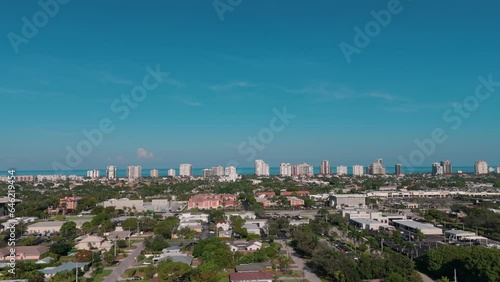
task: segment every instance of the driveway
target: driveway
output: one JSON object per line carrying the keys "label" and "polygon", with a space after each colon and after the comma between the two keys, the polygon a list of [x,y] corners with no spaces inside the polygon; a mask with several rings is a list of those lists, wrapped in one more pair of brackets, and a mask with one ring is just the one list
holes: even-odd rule
{"label": "driveway", "polygon": [[143,242],[138,242],[140,243],[135,243],[136,249],[132,252],[115,267],[112,273],[103,280],[105,282],[115,282],[121,280],[122,280],[121,276],[126,270],[129,267],[134,263],[137,256],[144,250],[144,246]]}
{"label": "driveway", "polygon": [[276,241],[280,243],[284,250],[286,250],[290,255],[294,262],[297,266],[299,269],[303,270],[306,281],[307,280],[310,282],[321,282],[320,278],[315,274],[309,270],[305,264],[304,260],[298,256],[297,255],[293,249],[289,247],[286,243],[281,240]]}

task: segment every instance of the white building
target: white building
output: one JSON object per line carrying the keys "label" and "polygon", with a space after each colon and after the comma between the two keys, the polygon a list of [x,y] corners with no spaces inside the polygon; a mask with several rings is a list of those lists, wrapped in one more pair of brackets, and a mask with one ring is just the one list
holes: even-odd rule
{"label": "white building", "polygon": [[432,165],[432,174],[435,175],[443,175],[444,173],[444,168],[440,163],[434,162]]}
{"label": "white building", "polygon": [[159,174],[157,169],[153,169],[151,170],[150,171],[150,177],[154,178],[158,178]]}
{"label": "white building", "polygon": [[302,164],[294,165],[292,168],[292,175],[295,176],[314,176],[313,166],[310,165],[306,163],[304,163]]}
{"label": "white building", "polygon": [[237,175],[236,167],[232,166],[230,166],[225,168],[225,173],[223,173],[227,176]]}
{"label": "white building", "polygon": [[497,174],[500,174],[500,166],[498,166],[496,170]]}
{"label": "white building", "polygon": [[176,176],[176,172],[175,169],[169,169],[168,172],[168,176],[175,177]]}
{"label": "white building", "polygon": [[131,180],[139,179],[141,176],[142,171],[142,167],[140,166],[128,166],[127,169],[127,178],[129,178]]}
{"label": "white building", "polygon": [[255,160],[255,175],[258,176],[270,176],[269,165],[262,160]]}
{"label": "white building", "polygon": [[347,175],[347,171],[348,171],[346,166],[340,165],[342,166],[337,166],[337,175]]}
{"label": "white building", "polygon": [[292,165],[289,163],[281,163],[280,166],[280,176],[284,177],[288,177],[292,176]]}
{"label": "white building", "polygon": [[360,165],[354,165],[352,168],[352,175],[355,176],[360,176],[364,175],[364,167]]}
{"label": "white building", "polygon": [[320,174],[326,175],[330,175],[331,173],[331,166],[328,160],[323,160],[320,165]]}
{"label": "white building", "polygon": [[112,165],[111,165],[107,167],[106,172],[106,178],[109,179],[116,179],[117,177],[117,167]]}
{"label": "white building", "polygon": [[99,170],[88,170],[87,173],[87,177],[94,179],[99,178],[100,173]]}
{"label": "white building", "polygon": [[366,195],[362,194],[333,194],[335,195],[331,195],[331,206],[334,207],[338,208],[345,207],[364,207],[366,204]]}
{"label": "white building", "polygon": [[179,174],[182,178],[182,176],[186,176],[188,177],[192,176],[192,164],[181,164],[180,166],[180,170]]}
{"label": "white building", "polygon": [[487,162],[483,160],[480,160],[475,162],[475,173],[478,174],[487,174],[488,172],[488,166]]}
{"label": "white building", "polygon": [[377,161],[369,165],[368,170],[368,174],[373,175],[385,175],[386,173],[386,169],[383,165],[383,161],[382,159],[378,159]]}

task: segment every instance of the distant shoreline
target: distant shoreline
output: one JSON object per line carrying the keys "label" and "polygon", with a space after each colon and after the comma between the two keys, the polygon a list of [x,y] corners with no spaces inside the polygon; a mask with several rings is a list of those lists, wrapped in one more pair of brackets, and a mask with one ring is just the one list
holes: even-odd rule
{"label": "distant shoreline", "polygon": [[[63,175],[70,176],[68,175],[86,176],[89,169],[77,169],[79,170],[63,171],[56,172],[52,170],[16,170],[16,176],[56,175]],[[431,167],[417,167],[407,168],[403,167],[402,172],[405,174],[431,174]],[[460,170],[464,173],[474,173],[474,166],[453,166],[453,172],[455,173]],[[254,167],[244,167],[242,168],[237,168],[237,173],[241,175],[254,175]],[[167,177],[169,168],[157,168],[160,177]],[[273,177],[279,175],[279,167],[270,167],[270,173]],[[126,177],[126,167],[121,169],[117,169],[117,177]],[[202,170],[205,168],[193,168],[193,176],[202,176]],[[142,168],[142,177],[148,177],[152,168]],[[387,174],[395,174],[395,167],[386,167]],[[106,169],[98,169],[101,177],[106,176]],[[8,175],[7,169],[0,172],[0,176]],[[314,174],[319,174],[319,167],[314,167]],[[332,174],[336,174],[336,167],[332,167]],[[348,167],[348,174],[352,174],[352,167]],[[175,167],[176,175],[179,175],[179,169]]]}

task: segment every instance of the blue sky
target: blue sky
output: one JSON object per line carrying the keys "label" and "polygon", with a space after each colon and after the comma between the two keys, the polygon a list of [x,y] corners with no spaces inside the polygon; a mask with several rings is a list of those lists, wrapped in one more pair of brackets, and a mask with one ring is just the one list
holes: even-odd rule
{"label": "blue sky", "polygon": [[[177,167],[179,163],[188,162],[197,167],[223,164],[234,159],[241,166],[250,166],[254,160],[238,151],[238,146],[267,127],[274,115],[273,109],[284,109],[296,117],[255,155],[275,165],[281,162],[307,162],[316,165],[323,159],[329,159],[333,165],[367,164],[382,156],[388,166],[400,161],[397,156],[407,157],[417,148],[414,141],[429,138],[434,128],[442,128],[448,136],[447,141],[436,146],[435,152],[425,157],[423,166],[442,159],[451,159],[456,165],[472,165],[476,159],[486,159],[492,166],[500,164],[500,150],[496,141],[500,136],[497,126],[499,118],[500,87],[455,130],[442,117],[446,111],[475,92],[479,76],[492,75],[494,81],[500,81],[499,57],[500,43],[498,32],[500,3],[494,1],[445,3],[401,0],[402,8],[369,44],[347,62],[339,46],[342,41],[354,45],[355,26],[362,28],[374,18],[369,11],[387,9],[389,1],[282,1],[244,0],[220,20],[212,1],[187,0],[179,1],[72,1],[59,7],[59,12],[15,53],[8,37],[9,32],[22,35],[23,17],[30,19],[42,8],[34,1],[5,0],[0,3],[0,96],[2,103],[2,137],[0,141],[0,169],[51,169],[54,161],[65,165],[66,146],[75,147],[84,137],[81,131],[97,128],[102,118],[110,118],[116,128],[73,169],[100,168],[110,164],[121,166],[139,164],[148,167]],[[158,66],[170,75],[121,121],[111,109],[112,102],[141,83],[147,73],[146,66]]]}

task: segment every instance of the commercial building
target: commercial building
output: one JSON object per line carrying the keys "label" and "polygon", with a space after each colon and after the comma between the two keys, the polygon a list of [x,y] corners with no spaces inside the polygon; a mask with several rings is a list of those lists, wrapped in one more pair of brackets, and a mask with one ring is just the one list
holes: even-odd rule
{"label": "commercial building", "polygon": [[140,166],[128,166],[127,169],[127,178],[130,180],[135,180],[140,178],[142,174],[142,167]]}
{"label": "commercial building", "polygon": [[177,176],[176,175],[176,173],[175,169],[169,169],[168,172],[168,176],[173,177]]}
{"label": "commercial building", "polygon": [[255,160],[255,175],[258,176],[270,176],[269,165],[262,160]]}
{"label": "commercial building", "polygon": [[113,165],[111,165],[107,167],[106,172],[106,178],[109,179],[116,179],[117,177],[117,167]]}
{"label": "commercial building", "polygon": [[360,229],[367,230],[379,230],[380,226],[385,226],[387,225],[382,222],[381,222],[368,218],[350,218],[349,223],[355,226]]}
{"label": "commercial building", "polygon": [[154,178],[158,178],[159,176],[158,170],[157,169],[154,169],[150,170],[150,177]]}
{"label": "commercial building", "polygon": [[63,221],[45,221],[41,222],[38,222],[27,226],[27,233],[30,234],[50,234],[54,233],[59,232],[62,226],[65,222]]}
{"label": "commercial building", "polygon": [[288,177],[292,176],[292,165],[289,163],[281,163],[280,166],[280,176],[284,177]]}
{"label": "commercial building", "polygon": [[368,174],[373,175],[385,175],[386,173],[386,169],[383,165],[383,161],[382,159],[378,159],[377,161],[373,163],[368,166]]}
{"label": "commercial building", "polygon": [[441,235],[443,234],[443,230],[432,225],[418,222],[411,220],[395,220],[391,223],[396,227],[409,232],[414,233],[418,231],[425,235]]}
{"label": "commercial building", "polygon": [[129,210],[142,211],[144,210],[144,204],[143,200],[130,200],[127,198],[124,198],[120,199],[110,199],[99,204],[106,208],[107,207],[115,207],[115,209]]}
{"label": "commercial building", "polygon": [[347,175],[348,171],[346,166],[340,165],[342,166],[337,166],[337,175],[341,176],[342,175]]}
{"label": "commercial building", "polygon": [[323,160],[320,165],[320,174],[326,175],[330,175],[331,173],[331,166],[328,160]]}
{"label": "commercial building", "polygon": [[92,170],[88,170],[87,173],[87,177],[94,179],[98,178],[100,177],[100,173],[99,170],[95,170],[96,169]]}
{"label": "commercial building", "polygon": [[364,167],[360,165],[354,165],[352,168],[352,175],[355,176],[363,176],[364,174]]}
{"label": "commercial building", "polygon": [[366,196],[363,194],[335,194],[330,197],[332,207],[340,208],[343,207],[364,207],[366,204]]}
{"label": "commercial building", "polygon": [[440,163],[443,168],[443,174],[450,174],[454,173],[452,171],[452,162],[448,160],[443,160],[445,161],[441,161],[441,163]]}
{"label": "commercial building", "polygon": [[304,163],[302,164],[294,165],[292,168],[292,176],[314,176],[313,166],[308,165],[310,164]]}
{"label": "commercial building", "polygon": [[395,175],[401,175],[402,173],[402,164],[396,164],[395,167]]}
{"label": "commercial building", "polygon": [[475,173],[478,174],[488,174],[488,166],[487,162],[483,160],[480,160],[475,162]]}
{"label": "commercial building", "polygon": [[225,208],[229,208],[238,206],[237,196],[233,194],[198,194],[192,196],[189,200],[188,205],[188,209],[198,209],[205,210],[210,209]]}
{"label": "commercial building", "polygon": [[180,167],[179,172],[179,176],[184,177],[191,177],[193,174],[193,169],[192,164],[181,164]]}

